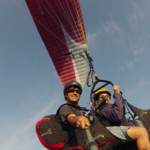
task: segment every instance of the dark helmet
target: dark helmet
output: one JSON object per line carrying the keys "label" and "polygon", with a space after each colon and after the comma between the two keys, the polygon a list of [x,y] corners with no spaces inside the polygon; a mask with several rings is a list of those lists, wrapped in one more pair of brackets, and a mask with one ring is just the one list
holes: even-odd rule
{"label": "dark helmet", "polygon": [[98,97],[99,95],[103,93],[107,93],[111,99],[111,94],[109,90],[105,88],[102,88],[100,89],[94,93],[94,102]]}
{"label": "dark helmet", "polygon": [[72,87],[77,87],[81,92],[80,96],[82,93],[82,86],[80,85],[81,84],[76,81],[72,81],[68,83],[65,85],[63,92],[65,97],[66,92],[68,88],[74,86]]}

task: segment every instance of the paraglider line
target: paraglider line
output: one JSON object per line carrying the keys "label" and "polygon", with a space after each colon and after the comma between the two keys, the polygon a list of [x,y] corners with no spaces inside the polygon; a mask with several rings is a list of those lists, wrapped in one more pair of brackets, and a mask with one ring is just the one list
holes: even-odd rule
{"label": "paraglider line", "polygon": [[[53,19],[56,23],[61,28],[57,21],[54,19],[53,15],[51,15],[51,13],[46,8],[44,5],[41,1],[39,1],[41,5],[43,6],[44,9],[46,10],[48,13]],[[58,45],[61,51],[63,54],[65,53],[63,51],[60,45],[58,43],[54,36],[53,37],[58,46]],[[52,9],[53,12],[55,13],[54,11],[47,1],[48,4],[51,10]],[[59,20],[58,16],[56,16],[58,19]],[[57,50],[58,54],[60,53]],[[56,14],[55,14],[56,15]],[[62,58],[62,57],[61,57]],[[63,60],[63,59],[62,60]]]}
{"label": "paraglider line", "polygon": [[[84,39],[83,40],[80,34],[79,30],[74,20],[74,18],[71,11],[70,11],[70,7],[68,5],[67,0],[66,3],[68,7],[68,10],[66,7],[63,1],[62,0],[62,4],[61,5],[60,1],[58,1],[60,6],[61,7],[58,7],[62,13],[68,23],[72,29],[74,33],[78,40],[78,41],[80,44],[84,44],[83,43],[82,39],[83,41]],[[77,34],[73,25],[73,24],[74,21],[77,30],[79,35],[79,37]],[[71,19],[69,13],[68,12],[69,9],[71,16]],[[79,52],[79,48],[78,50],[75,50]],[[64,9],[62,6],[63,3]],[[83,49],[83,45],[82,45],[82,49]],[[56,2],[57,6],[58,6],[58,5]],[[72,21],[70,20],[73,20],[73,22]]]}
{"label": "paraglider line", "polygon": [[59,38],[54,34],[46,27],[39,21],[34,17],[26,10],[17,2],[15,1],[17,0],[12,0],[21,8],[29,15],[37,22],[42,26],[54,36],[58,39],[64,44],[67,46],[67,44],[65,43]]}
{"label": "paraglider line", "polygon": [[[65,45],[68,46],[67,44],[63,42],[60,38],[53,33],[39,21],[34,17],[25,9],[15,0],[13,0],[17,5],[29,15],[37,22],[49,32],[55,37],[59,40]],[[70,56],[70,58],[71,58],[71,57]]]}
{"label": "paraglider line", "polygon": [[[80,40],[80,38],[78,36],[73,25],[72,21],[71,21],[70,15],[67,13],[68,12],[68,10],[64,4],[64,8],[63,8],[62,4],[60,3],[60,1],[58,1],[59,2],[60,7],[58,6],[57,2],[56,4],[63,15],[71,28],[71,27],[73,32],[73,31],[77,39],[77,38],[79,43],[83,44],[83,43],[81,43],[82,39]],[[79,52],[79,49],[77,50],[75,50]],[[83,49],[83,45],[82,45],[82,49]],[[63,4],[65,3],[62,1]],[[80,33],[79,33],[80,36]],[[55,1],[56,2],[56,1]],[[65,8],[65,9],[64,9]],[[69,8],[70,9],[70,8]],[[78,30],[78,29],[77,29]]]}

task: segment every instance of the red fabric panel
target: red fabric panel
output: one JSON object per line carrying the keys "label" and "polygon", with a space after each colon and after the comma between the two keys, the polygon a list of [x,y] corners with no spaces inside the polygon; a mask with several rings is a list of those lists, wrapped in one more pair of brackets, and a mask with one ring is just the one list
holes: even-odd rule
{"label": "red fabric panel", "polygon": [[49,144],[43,141],[37,130],[37,128],[40,124],[42,122],[46,120],[49,120],[49,118],[45,118],[37,122],[36,127],[36,132],[39,139],[43,146],[49,149],[54,150],[61,150],[59,149],[63,148],[64,144],[65,146],[65,141],[62,142],[57,144]]}
{"label": "red fabric panel", "polygon": [[111,137],[111,138],[107,140],[102,143],[98,144],[98,148],[107,142],[115,138],[116,137]]}
{"label": "red fabric panel", "polygon": [[80,147],[73,147],[69,148],[69,150],[84,150],[84,148]]}
{"label": "red fabric panel", "polygon": [[[41,1],[35,0],[26,0],[26,2],[28,6],[32,16],[34,17],[40,22],[47,28],[51,31],[50,32],[48,31],[38,23],[35,20],[35,23],[43,41],[52,60],[54,64],[58,74],[61,80],[63,85],[70,81],[76,80],[74,68],[73,64],[71,59],[69,59],[63,58],[63,55],[69,53],[69,51],[65,37],[62,28],[60,28],[62,23],[66,31],[73,40],[79,43],[84,43],[83,39],[79,40],[72,29],[72,26],[76,32],[76,35],[78,35],[77,29],[75,24],[74,21],[75,21],[79,29],[80,34],[82,31],[80,28],[78,20],[76,13],[76,10],[73,2],[75,2],[77,7],[78,13],[83,27],[84,33],[85,34],[83,19],[79,2],[79,0],[75,0],[75,1],[71,0],[67,0],[68,4],[66,2],[67,1],[62,0],[56,1],[58,0],[48,0],[50,1],[44,0],[39,0]],[[72,25],[71,27],[70,24],[67,19],[68,18],[69,18]],[[65,69],[68,65],[69,63],[69,68]],[[73,14],[74,20],[71,18]],[[70,10],[68,9],[68,5],[69,5]],[[70,11],[71,9],[72,14],[72,15],[71,15]],[[61,4],[60,6],[59,1]],[[54,9],[55,13],[53,11]],[[52,32],[53,34],[50,33]],[[71,77],[70,75],[71,72]]]}

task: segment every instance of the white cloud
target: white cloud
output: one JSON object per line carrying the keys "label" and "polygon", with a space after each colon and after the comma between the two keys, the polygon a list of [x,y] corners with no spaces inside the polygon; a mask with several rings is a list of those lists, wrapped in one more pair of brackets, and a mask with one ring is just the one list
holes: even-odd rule
{"label": "white cloud", "polygon": [[93,44],[95,43],[98,36],[98,33],[87,33],[87,39],[88,43]]}
{"label": "white cloud", "polygon": [[144,33],[144,35],[146,38],[150,38],[150,34]]}
{"label": "white cloud", "polygon": [[121,29],[117,23],[116,21],[115,23],[115,21],[112,17],[109,22],[108,20],[107,22],[102,24],[102,32],[106,34],[112,34],[110,35],[115,34],[116,34],[116,33],[120,35],[121,33]]}
{"label": "white cloud", "polygon": [[32,149],[33,145],[34,147],[41,142],[39,142],[37,137],[35,134],[35,128],[36,122],[46,114],[47,113],[48,115],[50,111],[54,106],[57,102],[57,100],[53,100],[55,101],[52,101],[48,104],[46,106],[41,112],[37,112],[37,113],[32,115],[28,120],[25,121],[28,123],[21,125],[21,120],[25,119],[24,118],[20,118],[20,124],[15,126],[16,127],[10,127],[12,131],[11,133],[7,133],[7,139],[5,140],[6,142],[0,145],[0,149],[5,150],[20,150]]}
{"label": "white cloud", "polygon": [[132,11],[128,12],[128,18],[130,25],[131,26],[133,30],[137,30],[139,25],[140,24],[145,22],[144,16],[144,12],[141,6],[140,7],[137,3],[133,2],[133,4]]}
{"label": "white cloud", "polygon": [[132,88],[128,88],[125,92],[125,96],[127,99],[131,96],[135,94],[137,92],[137,88],[133,87]]}
{"label": "white cloud", "polygon": [[139,59],[135,58],[131,61],[127,61],[126,64],[127,67],[132,68],[135,66],[138,61],[138,60]]}
{"label": "white cloud", "polygon": [[93,33],[87,33],[87,37],[88,43],[91,43],[96,42],[97,39],[100,35],[103,39],[107,36],[111,37],[108,39],[110,40],[114,40],[114,38],[117,38],[118,40],[122,39],[119,37],[122,37],[123,33],[122,35],[122,31],[120,27],[115,20],[111,17],[110,20],[104,23],[101,23],[101,21],[99,26],[101,27],[95,32]]}
{"label": "white cloud", "polygon": [[132,10],[131,10],[128,12],[127,13],[129,25],[130,28],[129,29],[128,38],[130,42],[130,51],[135,55],[141,54],[146,49],[147,45],[146,40],[147,42],[147,36],[149,36],[149,34],[147,34],[146,28],[145,24],[148,24],[146,23],[147,19],[145,19],[146,15],[144,8],[144,7],[141,6],[137,3],[133,2],[133,5]]}
{"label": "white cloud", "polygon": [[136,55],[143,52],[144,50],[144,48],[141,48],[138,50],[133,51],[133,54]]}
{"label": "white cloud", "polygon": [[129,88],[125,91],[125,97],[129,98],[130,97],[134,95],[140,91],[142,91],[140,90],[144,87],[145,89],[146,86],[150,86],[150,81],[144,80],[146,79],[141,79],[140,82],[139,81],[136,85]]}
{"label": "white cloud", "polygon": [[141,88],[147,86],[149,86],[150,85],[150,81],[149,81],[142,79],[141,80],[139,84],[140,89]]}
{"label": "white cloud", "polygon": [[127,67],[128,65],[131,69],[133,67],[134,63],[135,62],[129,61],[131,62],[127,62]]}

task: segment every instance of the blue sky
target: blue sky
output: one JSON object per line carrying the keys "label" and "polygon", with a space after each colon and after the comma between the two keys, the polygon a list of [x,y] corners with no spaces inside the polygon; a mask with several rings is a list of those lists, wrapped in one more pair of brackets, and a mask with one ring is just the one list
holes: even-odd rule
{"label": "blue sky", "polygon": [[[54,114],[59,106],[65,102],[63,96],[63,87],[56,72],[51,60],[39,35],[31,17],[24,11],[12,0],[1,0],[0,11],[0,103],[0,119],[1,117],[0,131],[1,135],[0,140],[0,149],[5,150],[27,150],[42,150],[44,148],[38,140],[35,131],[35,125],[38,120],[49,114]],[[150,88],[150,49],[150,20],[149,16],[150,12],[150,0],[140,1],[142,0],[128,0],[124,1],[114,0],[91,0],[80,0],[80,3],[84,20],[89,49],[94,61],[93,63],[99,78],[102,79],[109,80],[115,84],[120,86],[120,88],[123,93],[123,97],[136,106],[145,109],[150,108],[150,102],[149,98]],[[89,103],[90,88],[85,87],[80,102],[80,106],[85,106]],[[24,9],[28,10],[24,0],[16,0]],[[108,86],[111,92],[113,93],[112,86]]]}

